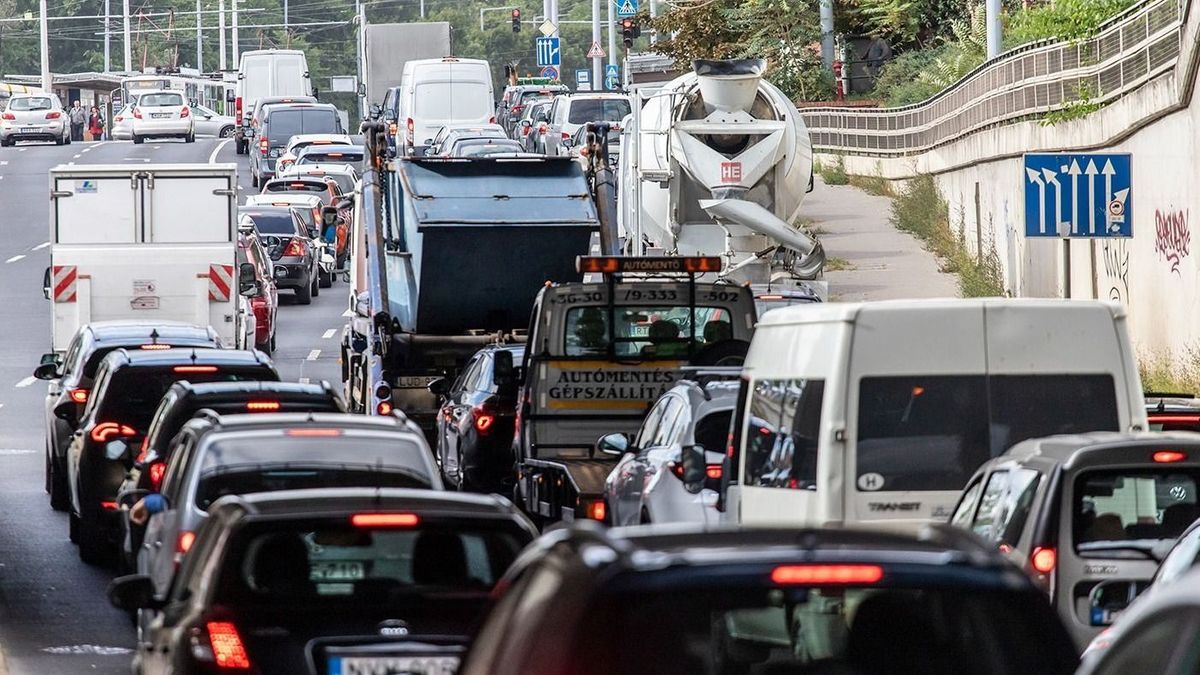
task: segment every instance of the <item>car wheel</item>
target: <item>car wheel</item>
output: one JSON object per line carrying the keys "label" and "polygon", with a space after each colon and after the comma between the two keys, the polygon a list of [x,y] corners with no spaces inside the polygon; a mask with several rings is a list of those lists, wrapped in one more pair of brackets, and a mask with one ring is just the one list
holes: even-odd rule
{"label": "car wheel", "polygon": [[61,146],[65,144],[65,140],[61,137],[59,137],[55,139],[55,144],[59,146]]}
{"label": "car wheel", "polygon": [[233,135],[234,130],[232,126],[222,128],[219,132],[218,137],[223,139],[228,138]]}
{"label": "car wheel", "polygon": [[51,508],[56,511],[66,511],[70,508],[69,489],[67,482],[65,467],[58,466],[56,462],[51,458],[46,465],[49,476],[49,491]]}
{"label": "car wheel", "polygon": [[69,515],[69,539],[71,543],[77,544],[79,537],[79,519],[72,511]]}
{"label": "car wheel", "polygon": [[273,353],[277,348],[276,334],[272,331],[268,345],[271,353]]}
{"label": "car wheel", "polygon": [[312,292],[311,285],[307,284],[295,289],[295,296],[299,304],[304,305],[309,305],[312,301]]}
{"label": "car wheel", "polygon": [[194,143],[195,141],[195,135],[193,131],[192,133],[190,133],[186,136],[184,138],[185,143]]}
{"label": "car wheel", "polygon": [[251,183],[252,187],[256,188],[260,188],[260,181],[257,173],[252,171],[251,179]]}
{"label": "car wheel", "polygon": [[80,505],[80,516],[77,520],[77,534],[80,560],[88,565],[103,566],[108,564],[110,560],[110,552],[99,514],[93,504],[95,500],[91,499],[85,494],[81,494]]}
{"label": "car wheel", "polygon": [[72,142],[72,138],[71,140],[70,136],[65,136],[63,140],[65,145],[70,145]]}
{"label": "car wheel", "polygon": [[332,282],[333,274],[322,270],[318,272],[319,284],[320,288],[328,288],[332,286]]}
{"label": "car wheel", "polygon": [[271,355],[274,351],[271,344],[271,339],[265,342],[260,344],[255,343],[255,348],[267,355]]}
{"label": "car wheel", "polygon": [[641,510],[639,518],[639,524],[646,525],[651,524],[652,520],[648,511],[644,506]]}
{"label": "car wheel", "polygon": [[135,133],[131,135],[132,142],[135,144],[140,144],[144,143],[144,138]]}
{"label": "car wheel", "polygon": [[319,297],[320,290],[321,286],[319,279],[320,275],[319,270],[317,274],[310,277],[312,279],[311,284],[311,295],[314,297]]}

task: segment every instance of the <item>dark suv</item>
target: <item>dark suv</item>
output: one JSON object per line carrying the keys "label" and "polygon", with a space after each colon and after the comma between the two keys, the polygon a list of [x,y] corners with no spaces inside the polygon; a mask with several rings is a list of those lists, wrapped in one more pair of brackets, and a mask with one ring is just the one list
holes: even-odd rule
{"label": "dark suv", "polygon": [[460,675],[608,675],[664,675],[706,673],[788,673],[854,675],[1071,674],[1078,662],[1071,641],[1044,598],[1021,571],[971,536],[937,525],[917,537],[849,530],[659,530],[644,528],[604,530],[599,524],[583,523],[545,535],[526,551],[498,584],[499,600],[480,631]]}
{"label": "dark suv", "polygon": [[282,154],[292,136],[304,134],[345,134],[336,107],[330,104],[308,103],[267,106],[258,123],[254,144],[249,153],[252,186],[257,187],[274,176],[276,159]]}
{"label": "dark suv", "polygon": [[243,227],[249,227],[247,220],[251,222],[269,256],[277,289],[293,289],[298,303],[304,305],[311,304],[312,297],[319,296],[319,261],[312,241],[319,233],[305,225],[300,208],[288,206],[239,207],[239,216]]}
{"label": "dark suv", "polygon": [[139,446],[150,426],[152,414],[171,385],[180,380],[196,382],[257,380],[279,380],[278,374],[268,358],[260,352],[208,349],[173,349],[158,351],[133,351],[121,349],[109,354],[100,365],[95,378],[95,395],[90,399],[68,449],[66,459],[70,500],[70,539],[79,545],[80,558],[91,565],[107,562],[116,549],[116,540],[119,530],[117,492],[132,464],[134,451]]}
{"label": "dark suv", "polygon": [[46,441],[45,486],[54,510],[66,511],[69,505],[65,460],[66,450],[90,396],[94,377],[102,360],[115,349],[165,350],[174,347],[221,347],[220,338],[212,328],[171,322],[106,321],[87,324],[81,327],[71,341],[64,356],[53,353],[42,356],[42,364],[33,372],[36,378],[50,381],[45,404],[45,435]]}

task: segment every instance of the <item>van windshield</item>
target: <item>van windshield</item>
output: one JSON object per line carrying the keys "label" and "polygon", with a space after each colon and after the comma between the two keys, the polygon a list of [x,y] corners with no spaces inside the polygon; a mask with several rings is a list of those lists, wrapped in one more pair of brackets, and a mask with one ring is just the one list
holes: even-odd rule
{"label": "van windshield", "polygon": [[863,378],[860,384],[858,409],[857,482],[885,491],[961,490],[974,471],[985,462],[1023,440],[1057,434],[1119,430],[1115,388],[1111,375],[1044,375],[896,376]]}
{"label": "van windshield", "polygon": [[1124,557],[1143,548],[1148,556],[1151,548],[1160,540],[1177,538],[1200,514],[1197,502],[1197,484],[1200,473],[1194,470],[1149,468],[1112,471],[1091,471],[1082,473],[1076,481],[1073,515],[1073,537],[1076,551],[1084,557]]}
{"label": "van windshield", "polygon": [[414,117],[423,120],[454,121],[473,121],[487,118],[492,113],[492,104],[488,84],[481,82],[439,82],[418,83],[414,92]]}

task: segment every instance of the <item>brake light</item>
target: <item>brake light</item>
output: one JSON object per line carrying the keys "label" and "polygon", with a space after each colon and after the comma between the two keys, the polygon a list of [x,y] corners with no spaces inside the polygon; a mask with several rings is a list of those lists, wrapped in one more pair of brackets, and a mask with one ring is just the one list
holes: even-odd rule
{"label": "brake light", "polygon": [[54,119],[58,119],[61,117],[61,113],[56,111],[52,111],[45,114],[45,119],[51,120]]}
{"label": "brake light", "polygon": [[156,462],[151,464],[148,471],[151,484],[153,490],[158,491],[160,487],[165,474],[166,466],[164,462]]}
{"label": "brake light", "polygon": [[210,621],[205,624],[216,665],[220,668],[238,670],[250,670],[251,664],[247,652],[235,625],[231,622],[219,621]]}
{"label": "brake light", "polygon": [[1173,463],[1183,461],[1187,459],[1187,454],[1179,451],[1159,451],[1152,454],[1153,461],[1157,463]]}
{"label": "brake light", "polygon": [[706,478],[716,480],[721,480],[723,471],[721,464],[707,464],[705,472]]}
{"label": "brake light", "polygon": [[394,407],[392,403],[388,401],[381,401],[377,406],[377,414],[381,416],[388,416],[392,414]]}
{"label": "brake light", "polygon": [[522,136],[526,136],[528,135],[530,131],[530,127],[522,125],[521,128],[521,134]]}
{"label": "brake light", "polygon": [[826,585],[849,584],[875,584],[883,578],[883,569],[877,565],[815,565],[788,565],[777,567],[771,572],[771,581],[780,585],[803,584]]}
{"label": "brake light", "polygon": [[148,455],[148,448],[149,436],[143,438],[138,454],[135,459],[135,463],[143,463]]}
{"label": "brake light", "polygon": [[135,119],[143,119],[142,115],[139,108],[136,107],[132,109],[132,114]]}
{"label": "brake light", "polygon": [[524,110],[525,106],[526,105],[520,104],[515,104],[511,107],[512,112],[520,112]]}
{"label": "brake light", "polygon": [[78,404],[82,404],[86,403],[89,397],[89,390],[81,388],[70,389],[69,396],[72,401]]}
{"label": "brake light", "polygon": [[190,113],[189,108],[185,106],[181,109],[180,114],[181,119],[189,117]]}
{"label": "brake light", "polygon": [[16,119],[14,114],[9,112],[5,112],[1,117],[5,120],[14,120]]}
{"label": "brake light", "polygon": [[177,373],[190,373],[194,374],[205,373],[215,373],[219,370],[216,366],[208,365],[187,365],[185,366],[174,366],[173,371]]}
{"label": "brake light", "polygon": [[585,512],[588,518],[602,522],[606,520],[606,503],[603,499],[589,502],[585,508]]}
{"label": "brake light", "polygon": [[356,527],[368,528],[413,527],[419,525],[420,519],[417,514],[407,513],[359,513],[351,515],[351,524]]}
{"label": "brake light", "polygon": [[489,117],[489,124],[495,124],[497,120],[495,116],[494,115]]}
{"label": "brake light", "polygon": [[481,407],[472,408],[472,412],[474,419],[474,426],[477,431],[482,434],[487,435],[493,427],[496,420],[495,416],[485,409]]}
{"label": "brake light", "polygon": [[246,409],[251,412],[272,412],[280,410],[281,404],[277,401],[267,401],[249,401],[246,405]]}
{"label": "brake light", "polygon": [[1057,560],[1056,549],[1049,547],[1035,547],[1032,553],[1030,560],[1031,567],[1036,571],[1042,574],[1048,574],[1054,571]]}
{"label": "brake light", "polygon": [[238,117],[240,119],[242,115],[243,107],[243,100],[241,96],[237,96],[235,99],[235,110]]}
{"label": "brake light", "polygon": [[171,345],[159,344],[155,343],[153,344],[145,344],[140,346],[140,349],[145,350],[166,350],[171,349]]}
{"label": "brake light", "polygon": [[409,143],[413,142],[415,130],[415,126],[414,121],[411,117],[406,120],[406,136]]}
{"label": "brake light", "polygon": [[570,138],[570,134],[565,131],[561,133],[561,137],[563,141],[571,139]]}
{"label": "brake light", "polygon": [[269,144],[268,139],[264,138],[260,138],[259,147],[260,153],[264,156],[268,155],[269,151]]}
{"label": "brake light", "polygon": [[294,437],[332,437],[339,436],[343,433],[340,429],[320,428],[295,428],[295,429],[286,429],[285,434]]}
{"label": "brake light", "polygon": [[103,510],[118,510],[119,506],[118,502],[114,501],[101,501],[100,504]]}
{"label": "brake light", "polygon": [[285,248],[282,255],[286,257],[297,257],[305,255],[305,247],[299,238],[292,238]]}
{"label": "brake light", "polygon": [[91,431],[90,436],[93,441],[99,443],[105,443],[114,438],[120,436],[129,437],[137,435],[138,432],[130,426],[113,422],[105,422],[96,425]]}
{"label": "brake light", "polygon": [[178,536],[176,546],[176,553],[181,554],[179,555],[185,554],[189,551],[195,540],[196,534],[191,531],[181,531]]}

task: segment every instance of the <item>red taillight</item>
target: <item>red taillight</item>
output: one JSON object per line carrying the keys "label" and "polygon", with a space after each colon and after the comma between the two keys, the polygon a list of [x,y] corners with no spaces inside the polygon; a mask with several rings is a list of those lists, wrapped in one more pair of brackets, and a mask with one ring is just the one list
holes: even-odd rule
{"label": "red taillight", "polygon": [[471,409],[474,419],[474,426],[477,431],[482,434],[488,434],[495,424],[496,419],[495,415],[483,408],[479,407]]}
{"label": "red taillight", "polygon": [[303,244],[299,238],[292,238],[285,248],[282,255],[286,257],[299,257],[305,255],[305,249]]}
{"label": "red taillight", "polygon": [[216,665],[220,668],[235,670],[250,670],[251,664],[247,652],[235,625],[231,622],[217,621],[210,621],[205,624]]}
{"label": "red taillight", "polygon": [[4,120],[14,121],[16,119],[14,114],[9,112],[5,112],[2,116]]}
{"label": "red taillight", "polygon": [[1032,553],[1030,560],[1031,567],[1036,571],[1042,574],[1048,574],[1054,571],[1057,560],[1056,549],[1048,547],[1035,547]]}
{"label": "red taillight", "polygon": [[139,109],[135,107],[135,108],[132,109],[132,114],[135,119],[143,119],[142,115]]}
{"label": "red taillight", "polygon": [[238,96],[235,99],[235,110],[240,122],[240,119],[242,115],[243,107],[243,101],[242,97]]}
{"label": "red taillight", "polygon": [[494,115],[489,117],[489,124],[495,124],[497,120],[495,116]]}
{"label": "red taillight", "polygon": [[72,401],[78,404],[82,404],[86,403],[89,397],[89,390],[81,388],[70,389],[69,395]]}
{"label": "red taillight", "polygon": [[155,462],[149,466],[149,473],[152,489],[158,492],[165,474],[166,466],[164,462]]}
{"label": "red taillight", "polygon": [[1187,460],[1187,454],[1179,451],[1158,451],[1152,454],[1153,462],[1160,463],[1173,463]]}
{"label": "red taillight", "polygon": [[563,141],[568,140],[571,138],[570,134],[565,131],[561,133],[561,137]]}
{"label": "red taillight", "polygon": [[246,409],[251,412],[274,412],[280,410],[281,404],[277,401],[249,401],[246,405]]}
{"label": "red taillight", "polygon": [[181,119],[188,118],[190,114],[190,110],[185,105],[181,110],[179,115]]}
{"label": "red taillight", "polygon": [[875,584],[883,578],[883,569],[876,565],[815,565],[788,565],[777,567],[771,572],[771,581],[780,585],[801,584],[824,585],[857,584]]}
{"label": "red taillight", "polygon": [[61,113],[56,111],[51,111],[46,114],[45,119],[51,120],[54,119],[58,119],[61,117]]}
{"label": "red taillight", "polygon": [[181,554],[179,555],[185,554],[189,551],[195,540],[196,534],[191,531],[183,531],[178,534],[176,549],[176,553]]}
{"label": "red taillight", "polygon": [[705,472],[706,478],[716,480],[720,480],[722,477],[722,466],[719,464],[707,464]]}
{"label": "red taillight", "polygon": [[148,448],[149,436],[143,438],[138,454],[135,459],[135,463],[143,463],[148,455]]}
{"label": "red taillight", "polygon": [[540,135],[544,135],[548,132],[548,127],[545,123],[540,123],[542,124],[539,124],[538,132]]}
{"label": "red taillight", "polygon": [[342,431],[338,429],[318,428],[296,428],[285,430],[285,435],[296,437],[333,437],[342,435]]}
{"label": "red taillight", "polygon": [[118,502],[114,501],[101,501],[100,503],[101,507],[105,510],[118,510],[119,506]]}
{"label": "red taillight", "polygon": [[513,113],[518,113],[524,110],[526,106],[522,104],[514,104],[511,109]]}
{"label": "red taillight", "polygon": [[606,518],[606,504],[604,500],[596,500],[588,503],[585,508],[585,512],[588,518],[594,520],[603,522]]}
{"label": "red taillight", "polygon": [[268,139],[264,138],[260,138],[259,144],[259,148],[260,152],[263,156],[267,155],[269,151],[269,144]]}
{"label": "red taillight", "polygon": [[406,120],[406,131],[407,139],[410,143],[413,142],[415,130],[415,126],[414,121],[411,117]]}
{"label": "red taillight", "polygon": [[420,521],[419,515],[409,513],[360,513],[351,515],[351,524],[356,527],[368,528],[409,527],[416,527]]}
{"label": "red taillight", "polygon": [[377,414],[381,416],[387,416],[391,415],[394,410],[394,407],[392,403],[388,401],[381,401],[377,406]]}
{"label": "red taillight", "polygon": [[389,135],[393,136],[397,135],[398,131],[398,125],[394,122],[389,124]]}
{"label": "red taillight", "polygon": [[135,436],[138,432],[130,426],[113,422],[106,422],[95,425],[90,434],[91,439],[95,442],[100,443],[105,443],[118,436],[129,437]]}
{"label": "red taillight", "polygon": [[176,366],[172,369],[175,373],[196,374],[208,374],[215,373],[219,370],[216,366],[208,365],[185,365],[181,366]]}
{"label": "red taillight", "polygon": [[521,128],[521,134],[522,136],[526,136],[529,134],[531,127],[529,126],[522,125]]}

